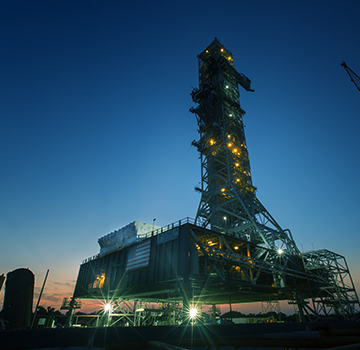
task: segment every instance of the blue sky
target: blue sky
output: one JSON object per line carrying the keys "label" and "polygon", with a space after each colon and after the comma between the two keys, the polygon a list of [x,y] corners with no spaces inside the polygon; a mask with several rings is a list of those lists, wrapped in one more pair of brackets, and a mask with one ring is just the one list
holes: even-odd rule
{"label": "blue sky", "polygon": [[188,110],[193,106],[190,96],[191,88],[197,86],[197,55],[217,37],[225,47],[233,53],[235,67],[252,80],[253,93],[241,91],[240,103],[246,112],[244,120],[254,186],[258,187],[257,196],[282,227],[290,229],[300,250],[328,249],[346,256],[355,283],[360,289],[360,239],[357,223],[359,207],[359,119],[360,95],[340,64],[343,60],[360,75],[359,21],[360,3],[356,1],[228,1],[226,5],[218,1],[18,1],[2,0],[0,4],[0,161],[0,226],[1,240],[0,273],[6,273],[20,267],[28,267],[35,273],[37,293],[48,268],[50,272],[42,304],[59,308],[62,298],[71,296],[81,261],[99,251],[98,238],[135,220],[150,223],[156,217],[156,224],[162,226],[186,217],[195,217],[200,197],[193,189],[200,183],[200,161],[191,141],[198,138],[196,120]]}

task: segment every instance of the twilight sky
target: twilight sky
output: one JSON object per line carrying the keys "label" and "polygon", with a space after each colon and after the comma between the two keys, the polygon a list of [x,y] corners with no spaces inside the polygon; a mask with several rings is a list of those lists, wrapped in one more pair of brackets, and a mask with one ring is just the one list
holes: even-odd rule
{"label": "twilight sky", "polygon": [[[360,95],[340,63],[344,60],[360,76],[359,14],[360,2],[355,0],[282,1],[278,0],[204,1],[141,1],[47,0],[42,1],[2,0],[0,4],[0,232],[1,236],[0,275],[21,267],[28,267],[35,273],[37,297],[47,269],[51,269],[40,305],[59,308],[63,297],[72,296],[79,266],[83,260],[99,252],[97,239],[135,220],[163,226],[188,216],[194,218],[200,198],[193,188],[200,183],[200,161],[191,141],[198,138],[195,116],[188,111],[193,105],[190,95],[192,88],[197,86],[197,55],[217,37],[224,46],[233,53],[235,68],[252,80],[253,93],[241,90],[240,102],[246,113],[244,120],[254,186],[258,187],[257,196],[282,227],[290,229],[300,250],[327,249],[346,256],[356,287],[360,291],[360,237],[357,226],[360,191],[359,171],[360,139]],[[0,309],[4,293],[3,289],[0,295]]]}

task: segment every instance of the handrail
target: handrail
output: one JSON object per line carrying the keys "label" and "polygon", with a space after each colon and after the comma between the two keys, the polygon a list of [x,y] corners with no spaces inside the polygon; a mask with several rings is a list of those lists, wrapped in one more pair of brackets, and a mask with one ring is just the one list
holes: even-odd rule
{"label": "handrail", "polygon": [[159,229],[152,231],[147,232],[142,238],[148,238],[159,234],[170,230],[176,227],[180,227],[181,225],[189,223],[191,224],[195,224],[195,220],[189,217],[186,217],[186,218],[179,220],[165,226],[159,228]]}

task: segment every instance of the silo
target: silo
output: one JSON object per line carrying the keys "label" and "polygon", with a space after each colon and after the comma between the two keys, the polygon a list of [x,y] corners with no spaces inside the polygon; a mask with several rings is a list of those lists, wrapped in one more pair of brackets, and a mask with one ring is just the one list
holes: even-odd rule
{"label": "silo", "polygon": [[26,328],[30,327],[31,323],[34,288],[34,275],[31,270],[24,268],[19,268],[7,274],[5,285],[5,293],[2,316],[6,321],[8,321],[11,328]]}

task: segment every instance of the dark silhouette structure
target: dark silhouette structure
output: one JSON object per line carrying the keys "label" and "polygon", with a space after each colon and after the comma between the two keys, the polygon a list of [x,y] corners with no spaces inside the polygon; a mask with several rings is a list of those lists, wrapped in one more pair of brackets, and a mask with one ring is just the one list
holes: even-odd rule
{"label": "dark silhouette structure", "polygon": [[8,321],[11,328],[29,328],[31,324],[34,288],[34,281],[35,283],[34,274],[28,269],[20,268],[6,274],[5,292],[3,308],[1,316],[4,320]]}

